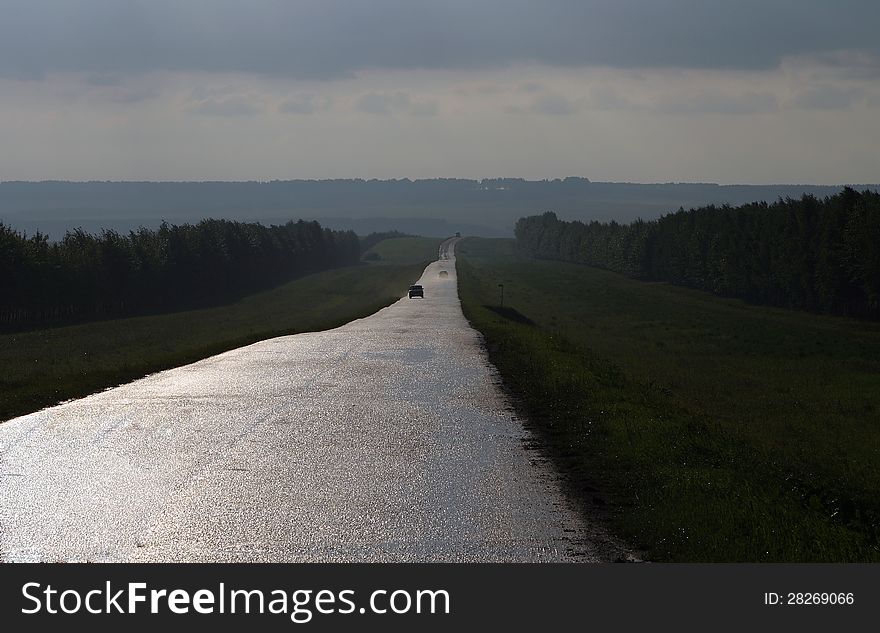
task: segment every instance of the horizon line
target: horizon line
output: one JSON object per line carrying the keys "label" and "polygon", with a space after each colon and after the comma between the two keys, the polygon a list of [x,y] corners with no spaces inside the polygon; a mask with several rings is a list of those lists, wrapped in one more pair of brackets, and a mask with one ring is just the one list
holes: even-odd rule
{"label": "horizon line", "polygon": [[758,187],[794,186],[815,187],[880,187],[880,183],[858,182],[723,182],[701,181],[638,181],[616,180],[593,180],[587,177],[577,176],[532,179],[520,177],[507,177],[501,176],[477,178],[439,176],[419,178],[367,178],[354,176],[352,177],[318,178],[256,179],[230,180],[215,179],[195,180],[170,180],[166,179],[152,180],[125,179],[119,180],[109,179],[105,180],[97,179],[80,180],[51,178],[36,180],[14,179],[0,179],[0,184],[171,184],[261,184],[284,183],[375,182],[392,183],[408,182],[412,183],[436,181],[457,181],[481,183],[488,181],[519,181],[527,183],[561,183],[568,180],[582,181],[591,184],[604,184],[649,186],[668,185],[735,187],[739,186]]}

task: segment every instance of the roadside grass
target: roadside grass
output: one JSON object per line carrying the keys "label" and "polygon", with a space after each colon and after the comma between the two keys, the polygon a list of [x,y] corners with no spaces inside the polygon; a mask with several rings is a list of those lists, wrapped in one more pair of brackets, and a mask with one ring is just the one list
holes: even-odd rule
{"label": "roadside grass", "polygon": [[[880,324],[753,306],[666,284],[641,282],[598,269],[572,264],[526,259],[516,252],[513,240],[468,239],[457,246],[460,299],[467,318],[486,338],[489,355],[582,503],[606,505],[614,529],[657,561],[770,561],[815,562],[880,561]],[[499,311],[499,283],[503,283],[505,310]]]}
{"label": "roadside grass", "polygon": [[390,238],[377,243],[365,253],[362,258],[370,263],[386,265],[397,265],[410,262],[416,259],[430,261],[437,260],[439,247],[443,240],[438,238],[414,237],[404,237],[402,238]]}
{"label": "roadside grass", "polygon": [[395,262],[380,266],[365,265],[335,269],[299,278],[276,288],[246,297],[234,303],[205,309],[105,321],[0,335],[0,421],[130,381],[157,371],[185,364],[263,339],[301,332],[330,329],[375,312],[399,299],[437,254],[437,248],[420,243],[417,248],[402,244],[394,246]]}

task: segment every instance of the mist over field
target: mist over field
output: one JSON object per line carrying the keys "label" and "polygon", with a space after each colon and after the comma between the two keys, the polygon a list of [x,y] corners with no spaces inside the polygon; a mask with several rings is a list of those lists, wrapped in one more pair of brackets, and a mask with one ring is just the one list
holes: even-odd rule
{"label": "mist over field", "polygon": [[[397,230],[407,233],[442,237],[458,232],[482,237],[512,236],[515,222],[522,216],[552,210],[565,219],[628,222],[638,218],[653,219],[676,210],[710,204],[741,204],[758,200],[769,201],[808,194],[821,198],[839,193],[841,186],[781,185],[650,184],[592,182],[581,177],[539,181],[515,179],[355,180],[244,182],[85,182],[0,182],[0,220],[19,230],[48,233],[53,238],[62,238],[66,231],[80,227],[93,233],[107,228],[125,232],[140,226],[157,227],[163,220],[180,223],[216,217],[282,224],[291,218],[316,219],[329,228],[351,230],[363,235],[371,232]],[[877,188],[877,185],[861,185],[856,188]]]}

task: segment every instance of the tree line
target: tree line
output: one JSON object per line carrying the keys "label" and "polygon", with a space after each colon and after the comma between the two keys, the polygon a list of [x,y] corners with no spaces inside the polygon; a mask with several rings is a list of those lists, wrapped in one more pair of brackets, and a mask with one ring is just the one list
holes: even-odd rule
{"label": "tree line", "polygon": [[41,232],[28,236],[0,222],[0,327],[12,329],[198,307],[230,300],[310,272],[359,262],[361,245],[353,231],[331,231],[314,222],[300,221],[266,227],[261,224],[209,219],[195,224],[162,224],[156,231],[144,228],[124,234],[108,229],[93,235],[80,229],[67,232],[62,240],[52,242]]}
{"label": "tree line", "polygon": [[757,202],[734,207],[712,205],[666,215],[654,221],[636,221],[628,224],[560,221],[553,212],[519,219],[515,231],[518,245],[534,256],[596,266],[646,280],[664,281],[763,304],[876,319],[880,318],[880,193],[846,188],[837,195],[820,199],[808,194],[799,199],[785,198],[773,203]]}

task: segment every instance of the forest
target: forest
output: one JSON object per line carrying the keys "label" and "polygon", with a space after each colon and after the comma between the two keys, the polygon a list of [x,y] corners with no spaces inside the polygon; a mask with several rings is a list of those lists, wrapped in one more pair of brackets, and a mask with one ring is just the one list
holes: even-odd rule
{"label": "forest", "polygon": [[301,221],[269,226],[253,223],[208,219],[195,224],[162,224],[156,231],[144,228],[124,234],[109,229],[93,235],[80,229],[67,232],[63,239],[53,242],[44,234],[26,235],[0,222],[0,328],[10,330],[73,322],[193,308],[225,302],[311,272],[359,262],[361,244],[353,231],[331,231],[314,222]]}
{"label": "forest", "polygon": [[618,272],[635,278],[673,283],[762,304],[873,319],[880,319],[880,193],[844,188],[839,194],[820,199],[808,194],[799,199],[785,198],[772,203],[757,202],[734,207],[712,205],[669,214],[652,221],[638,220],[629,224],[570,221],[561,221],[551,212],[519,219],[515,231],[518,246],[534,257],[586,264]]}

